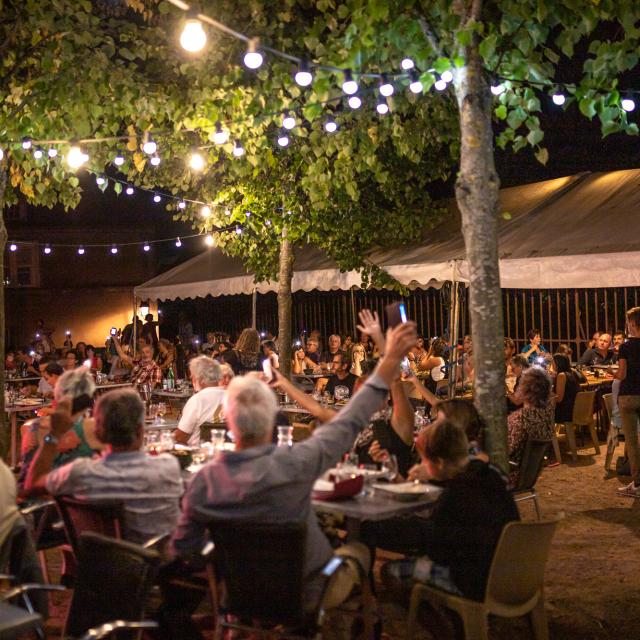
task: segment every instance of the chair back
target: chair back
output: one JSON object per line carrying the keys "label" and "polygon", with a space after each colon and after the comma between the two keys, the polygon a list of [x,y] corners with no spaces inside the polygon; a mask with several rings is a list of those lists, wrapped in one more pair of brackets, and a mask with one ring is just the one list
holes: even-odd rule
{"label": "chair back", "polygon": [[297,624],[304,620],[303,601],[303,585],[306,544],[306,525],[302,523],[248,523],[212,521],[208,526],[215,548],[214,559],[216,572],[225,584],[226,601],[221,603],[221,609],[238,617],[282,624]]}
{"label": "chair back", "polygon": [[514,492],[531,490],[533,489],[542,470],[545,455],[549,446],[553,442],[549,439],[542,440],[529,438],[526,442],[519,470],[518,483],[514,490]]}
{"label": "chair back", "polygon": [[551,542],[557,523],[556,521],[540,521],[536,522],[511,522],[504,527],[495,552],[489,575],[486,592],[486,600],[505,605],[516,606],[529,602],[543,587],[544,571],[550,548]]}
{"label": "chair back", "polygon": [[[115,620],[139,621],[143,619],[146,601],[159,567],[160,557],[158,553],[128,542],[105,537],[94,533],[84,533],[80,535],[77,556],[78,567],[73,594],[69,608],[63,637],[80,637],[90,628]],[[131,634],[123,637],[135,637],[135,632],[120,632]]]}
{"label": "chair back", "polygon": [[613,393],[607,393],[602,396],[605,406],[608,418],[608,423],[610,426],[613,415]]}
{"label": "chair back", "polygon": [[77,554],[80,534],[87,531],[118,539],[122,538],[122,525],[124,521],[123,506],[121,502],[91,501],[83,500],[66,495],[54,497],[63,522],[67,538],[75,554]]}
{"label": "chair back", "polygon": [[590,425],[593,421],[593,414],[596,391],[583,391],[576,394],[576,396],[573,411],[572,423],[576,425]]}

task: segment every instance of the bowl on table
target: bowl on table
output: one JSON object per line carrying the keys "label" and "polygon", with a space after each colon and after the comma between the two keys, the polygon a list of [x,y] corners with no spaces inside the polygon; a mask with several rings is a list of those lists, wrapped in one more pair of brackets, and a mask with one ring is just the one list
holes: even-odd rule
{"label": "bowl on table", "polygon": [[320,479],[316,481],[313,488],[312,495],[313,499],[328,501],[334,501],[346,499],[354,496],[358,494],[362,491],[364,483],[364,477],[361,475],[355,475],[343,480],[338,480],[334,482]]}

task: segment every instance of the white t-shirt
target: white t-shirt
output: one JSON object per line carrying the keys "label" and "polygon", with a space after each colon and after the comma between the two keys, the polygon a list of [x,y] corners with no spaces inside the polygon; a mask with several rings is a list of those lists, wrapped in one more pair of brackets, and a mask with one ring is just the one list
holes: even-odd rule
{"label": "white t-shirt", "polygon": [[183,409],[181,417],[177,428],[189,435],[188,446],[198,446],[200,443],[200,432],[199,428],[201,424],[213,421],[214,415],[221,405],[226,391],[220,387],[206,387],[195,394],[188,400]]}

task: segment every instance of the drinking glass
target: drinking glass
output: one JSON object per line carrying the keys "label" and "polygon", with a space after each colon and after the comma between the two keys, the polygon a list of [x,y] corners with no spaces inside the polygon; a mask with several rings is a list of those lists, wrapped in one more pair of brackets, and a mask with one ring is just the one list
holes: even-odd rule
{"label": "drinking glass", "polygon": [[147,452],[153,452],[157,449],[159,438],[159,434],[154,430],[149,430],[144,432],[144,447]]}
{"label": "drinking glass", "polygon": [[155,421],[157,417],[158,411],[158,403],[154,403],[149,405],[147,409],[148,413],[148,417],[150,421]]}
{"label": "drinking glass", "polygon": [[348,400],[349,396],[349,390],[347,386],[337,385],[334,390],[334,397],[336,402],[342,402]]}
{"label": "drinking glass", "polygon": [[226,429],[211,429],[210,441],[213,446],[214,452],[222,448],[223,443],[224,445],[226,434]]}
{"label": "drinking glass", "polygon": [[160,445],[163,450],[167,451],[172,450],[174,445],[173,438],[173,434],[171,430],[162,430],[160,436]]}
{"label": "drinking glass", "polygon": [[293,442],[293,426],[278,426],[277,428],[278,438],[277,442],[278,446],[292,446]]}
{"label": "drinking glass", "polygon": [[164,423],[164,421],[163,417],[167,412],[167,406],[165,402],[159,402],[157,405],[157,422],[160,424]]}
{"label": "drinking glass", "polygon": [[396,456],[393,454],[389,454],[383,461],[381,470],[385,473],[385,477],[391,482],[397,477],[398,473],[398,464]]}
{"label": "drinking glass", "polygon": [[192,451],[192,463],[195,465],[199,465],[204,463],[206,459],[207,455],[207,451],[203,448],[199,448]]}

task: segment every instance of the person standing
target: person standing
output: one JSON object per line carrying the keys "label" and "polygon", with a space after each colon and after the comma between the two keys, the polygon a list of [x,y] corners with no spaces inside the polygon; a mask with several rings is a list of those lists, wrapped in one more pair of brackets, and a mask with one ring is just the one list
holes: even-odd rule
{"label": "person standing", "polygon": [[627,453],[630,463],[632,480],[629,484],[618,489],[618,494],[635,498],[640,497],[640,457],[638,449],[638,434],[637,429],[640,416],[640,307],[634,307],[627,311],[628,340],[619,346],[618,363],[619,367],[614,377],[621,381],[618,399],[618,404]]}

